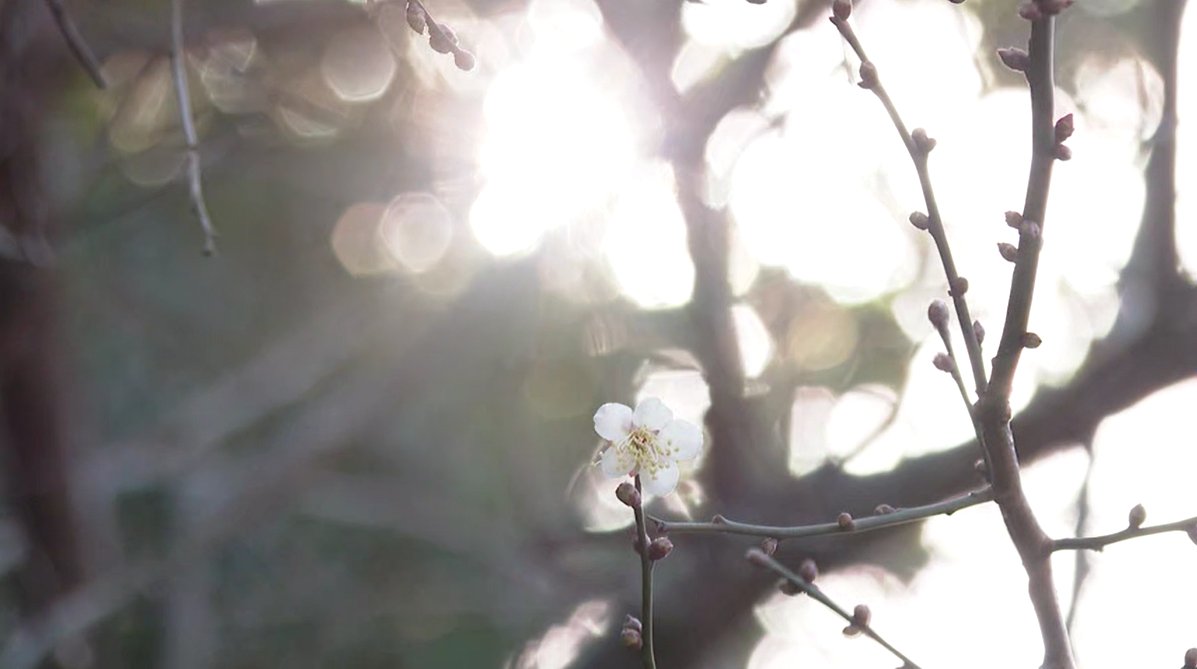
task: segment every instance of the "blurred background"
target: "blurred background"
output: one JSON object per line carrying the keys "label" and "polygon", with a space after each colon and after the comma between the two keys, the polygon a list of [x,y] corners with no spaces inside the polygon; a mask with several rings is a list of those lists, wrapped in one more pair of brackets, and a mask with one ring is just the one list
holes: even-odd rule
{"label": "blurred background", "polygon": [[[855,86],[856,64],[817,1],[429,0],[427,10],[477,56],[477,68],[462,72],[405,24],[402,4],[324,0],[188,2],[185,33],[208,203],[221,252],[207,259],[185,187],[185,149],[170,72],[168,4],[123,0],[68,3],[111,85],[97,91],[67,52],[42,3],[0,0],[0,382],[5,503],[0,519],[0,667],[495,667],[537,669],[638,667],[616,636],[624,614],[638,611],[639,573],[628,530],[632,517],[591,462],[599,444],[590,419],[600,403],[656,396],[706,430],[706,450],[675,493],[651,503],[657,515],[798,524],[934,501],[978,486],[970,424],[950,379],[930,364],[941,346],[925,317],[928,302],[947,293],[931,241],[904,221],[923,205],[915,173],[880,104]],[[1131,505],[1144,503],[1151,524],[1195,515],[1197,360],[1197,134],[1176,124],[1197,109],[1197,18],[1182,19],[1185,0],[1081,0],[1059,20],[1057,113],[1074,113],[1073,161],[1057,164],[1031,326],[1045,342],[1021,360],[1013,423],[1033,504],[1053,536],[1121,530]],[[1027,29],[1010,0],[862,0],[852,20],[907,122],[937,138],[931,173],[974,313],[989,333],[987,359],[1001,329],[1010,272],[994,244],[1016,239],[1001,214],[1021,207],[1030,147],[1026,84],[997,61],[994,48],[1025,43]],[[1020,566],[995,509],[984,507],[887,533],[782,544],[781,561],[818,560],[823,589],[846,606],[867,601],[880,631],[924,667],[1037,667],[1041,649]],[[803,598],[786,598],[742,560],[747,537],[683,536],[657,571],[658,658],[663,668],[886,667],[894,662],[868,641],[844,639],[837,618]],[[1166,534],[1083,555],[1057,554],[1057,581],[1085,667],[1174,667],[1197,640],[1197,550],[1183,534]]]}

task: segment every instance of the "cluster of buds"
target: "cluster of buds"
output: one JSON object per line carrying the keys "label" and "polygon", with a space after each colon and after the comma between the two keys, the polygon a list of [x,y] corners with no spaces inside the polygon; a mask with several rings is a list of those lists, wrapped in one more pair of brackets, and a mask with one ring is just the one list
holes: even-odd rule
{"label": "cluster of buds", "polygon": [[854,609],[851,623],[843,629],[844,636],[855,636],[861,633],[868,628],[871,617],[871,612],[868,606],[863,604],[859,604]]}
{"label": "cluster of buds", "polygon": [[634,650],[638,650],[643,646],[642,629],[642,624],[640,620],[630,614],[626,616],[620,632],[620,639],[625,646]]}
{"label": "cluster of buds", "polygon": [[1072,156],[1070,148],[1063,143],[1073,134],[1074,126],[1073,116],[1070,112],[1056,121],[1054,128],[1054,155],[1057,160],[1065,161],[1070,160]]}
{"label": "cluster of buds", "polygon": [[439,54],[452,54],[457,67],[464,71],[469,71],[475,66],[476,60],[473,54],[460,47],[458,38],[451,28],[434,20],[428,13],[419,0],[408,0],[405,15],[409,27],[418,34],[423,34],[427,28],[430,47]]}

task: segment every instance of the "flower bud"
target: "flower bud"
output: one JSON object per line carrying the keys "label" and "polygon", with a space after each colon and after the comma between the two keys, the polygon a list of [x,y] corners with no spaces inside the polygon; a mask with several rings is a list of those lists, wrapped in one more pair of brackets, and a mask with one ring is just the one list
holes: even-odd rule
{"label": "flower bud", "polygon": [[849,637],[853,637],[859,635],[863,630],[855,625],[851,624],[842,629],[842,635]]}
{"label": "flower bud", "polygon": [[1037,348],[1041,345],[1042,341],[1041,337],[1035,333],[1031,332],[1026,332],[1022,338],[1022,344],[1024,348],[1033,349]]}
{"label": "flower bud", "polygon": [[426,15],[423,9],[419,5],[409,2],[406,8],[406,20],[410,28],[418,34],[423,34],[426,26]]}
{"label": "flower bud", "polygon": [[917,211],[910,214],[909,219],[910,223],[919,230],[927,230],[929,226],[929,219],[927,215]]}
{"label": "flower bud", "polygon": [[1184,658],[1184,669],[1197,669],[1197,648],[1191,648],[1186,651]]}
{"label": "flower bud", "polygon": [[911,138],[917,150],[924,156],[930,153],[935,147],[937,143],[935,139],[929,137],[924,128],[915,128],[911,134]]}
{"label": "flower bud", "polygon": [[450,53],[457,42],[456,36],[449,27],[431,22],[429,29],[429,43],[431,48],[438,53],[446,54]]}
{"label": "flower bud", "polygon": [[860,65],[859,72],[861,80],[859,86],[865,89],[872,90],[878,85],[879,81],[877,70],[874,64],[869,61],[865,61]]}
{"label": "flower bud", "polygon": [[853,518],[848,512],[842,512],[837,517],[837,524],[841,530],[848,531],[855,529],[855,523]]}
{"label": "flower bud", "polygon": [[1030,61],[1029,54],[1024,50],[1014,47],[998,48],[997,53],[999,58],[1006,67],[1014,71],[1021,72],[1026,72],[1030,65]]}
{"label": "flower bud", "polygon": [[751,547],[745,554],[745,559],[751,564],[758,567],[767,568],[770,566],[770,558],[762,551],[757,547]]}
{"label": "flower bud", "polygon": [[629,627],[623,627],[620,633],[621,642],[628,648],[635,650],[639,650],[643,644],[642,635],[640,631]]}
{"label": "flower bud", "polygon": [[834,0],[832,4],[832,11],[834,16],[841,21],[847,21],[851,15],[852,9],[852,4],[851,0]]}
{"label": "flower bud", "polygon": [[946,353],[941,352],[936,354],[933,360],[933,365],[939,370],[944,372],[951,373],[955,368],[954,360]]}
{"label": "flower bud", "polygon": [[868,606],[863,604],[859,604],[854,608],[853,617],[853,624],[861,628],[868,628],[871,617],[871,612]]}
{"label": "flower bud", "polygon": [[928,308],[928,318],[935,328],[940,329],[947,327],[950,315],[949,309],[944,301],[937,299],[931,302]]}
{"label": "flower bud", "polygon": [[476,59],[473,54],[463,49],[456,49],[454,52],[454,61],[456,66],[463,71],[469,71],[473,69],[476,63]]}
{"label": "flower bud", "polygon": [[711,522],[714,524],[725,524],[729,521],[721,514],[715,514],[712,518]]}
{"label": "flower bud", "polygon": [[640,620],[631,614],[626,614],[623,624],[623,628],[628,628],[635,629],[637,632],[642,631],[642,624]]}
{"label": "flower bud", "polygon": [[976,319],[973,323],[973,332],[978,344],[979,345],[983,343],[985,336],[985,330],[980,321]]}
{"label": "flower bud", "polygon": [[641,494],[632,483],[625,481],[616,488],[615,493],[618,500],[627,506],[636,509],[640,507],[642,503],[642,499]]}
{"label": "flower bud", "polygon": [[888,504],[883,503],[875,507],[874,511],[875,515],[885,515],[893,513],[897,510],[894,507]]}
{"label": "flower bud", "polygon": [[1043,18],[1043,13],[1037,0],[1026,0],[1018,6],[1018,15],[1022,18],[1029,21],[1036,21]]}
{"label": "flower bud", "polygon": [[1011,244],[1003,242],[996,245],[1002,258],[1012,263],[1017,262],[1018,258],[1018,249]]}
{"label": "flower bud", "polygon": [[1060,143],[1065,141],[1072,136],[1074,129],[1074,123],[1073,114],[1069,113],[1061,117],[1056,121],[1054,129],[1056,143]]}
{"label": "flower bud", "polygon": [[798,569],[798,575],[804,580],[809,583],[813,583],[818,578],[818,570],[817,565],[814,560],[808,558],[803,560]]}
{"label": "flower bud", "polygon": [[1142,526],[1146,519],[1146,512],[1145,507],[1141,504],[1137,504],[1128,512],[1128,526],[1132,529],[1137,529]]}
{"label": "flower bud", "polygon": [[775,554],[778,546],[778,539],[771,537],[767,537],[761,541],[760,549],[767,555],[771,556]]}
{"label": "flower bud", "polygon": [[1024,220],[1022,214],[1016,211],[1007,211],[1005,214],[1005,220],[1008,226],[1013,228],[1018,229]]}
{"label": "flower bud", "polygon": [[1072,156],[1071,148],[1066,145],[1062,144],[1057,144],[1054,149],[1054,158],[1060,161],[1069,161]]}
{"label": "flower bud", "polygon": [[648,550],[648,559],[655,562],[663,559],[669,555],[673,549],[673,545],[671,541],[668,537],[658,537],[650,542]]}
{"label": "flower bud", "polygon": [[969,288],[968,280],[964,277],[957,277],[951,284],[949,287],[949,294],[955,297],[959,297],[965,295]]}
{"label": "flower bud", "polygon": [[1031,239],[1038,239],[1042,233],[1042,229],[1040,225],[1033,221],[1024,221],[1019,227],[1020,234]]}

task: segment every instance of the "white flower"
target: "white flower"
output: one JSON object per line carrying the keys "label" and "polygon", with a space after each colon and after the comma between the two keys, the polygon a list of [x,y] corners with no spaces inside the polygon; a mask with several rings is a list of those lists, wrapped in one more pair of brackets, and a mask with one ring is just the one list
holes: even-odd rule
{"label": "white flower", "polygon": [[615,403],[601,405],[594,417],[595,431],[611,444],[603,453],[600,463],[603,473],[611,478],[639,474],[644,490],[655,495],[663,495],[673,491],[680,477],[677,462],[692,460],[700,454],[703,446],[703,433],[698,427],[686,421],[674,419],[672,411],[659,399],[651,397],[640,402],[634,411],[626,405]]}

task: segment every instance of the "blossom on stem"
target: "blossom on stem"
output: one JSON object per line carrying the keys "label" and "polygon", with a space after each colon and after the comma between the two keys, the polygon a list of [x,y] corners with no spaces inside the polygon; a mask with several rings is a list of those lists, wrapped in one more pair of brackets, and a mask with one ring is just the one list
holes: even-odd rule
{"label": "blossom on stem", "polygon": [[651,397],[640,402],[634,411],[628,406],[617,403],[608,403],[601,406],[594,416],[595,433],[611,443],[603,453],[600,462],[603,473],[609,477],[639,476],[646,492],[656,495],[663,495],[673,491],[678,482],[680,474],[677,462],[694,460],[701,452],[703,444],[702,430],[687,421],[673,419],[673,412],[659,399]]}

